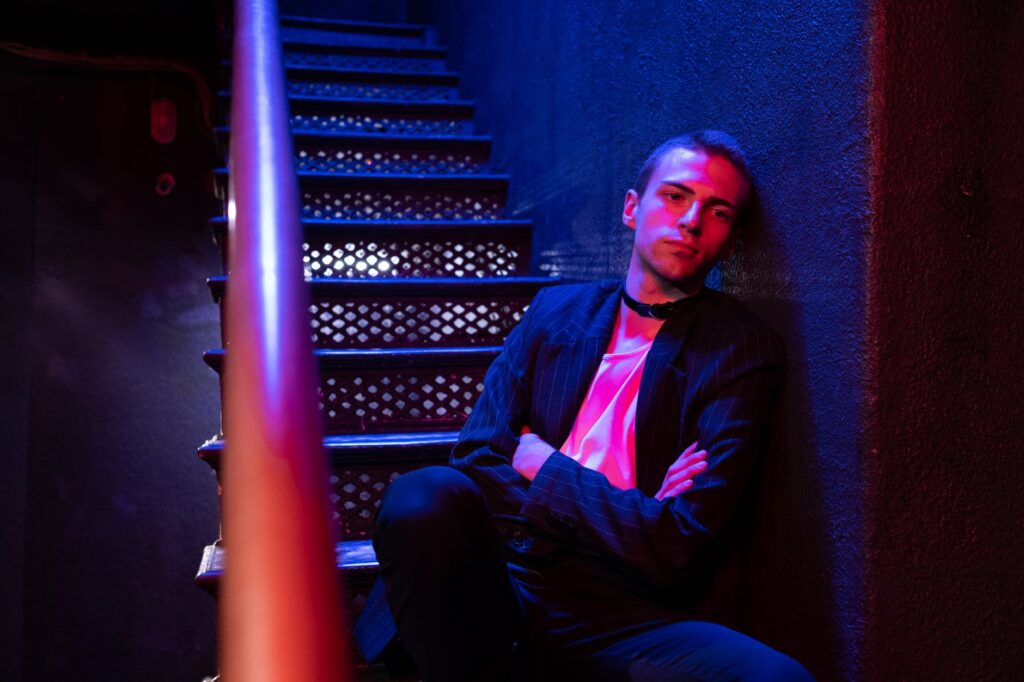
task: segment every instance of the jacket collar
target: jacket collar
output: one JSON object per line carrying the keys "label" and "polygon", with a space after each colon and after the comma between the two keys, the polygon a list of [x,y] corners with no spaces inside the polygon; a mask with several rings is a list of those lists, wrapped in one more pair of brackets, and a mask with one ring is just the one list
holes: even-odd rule
{"label": "jacket collar", "polygon": [[[596,371],[596,362],[602,356],[611,340],[624,289],[624,281],[612,284],[595,311],[580,309],[558,336],[557,341],[573,343],[586,339],[595,339],[599,341],[600,352],[595,359],[594,367]],[[681,302],[673,313],[664,323],[655,338],[647,357],[658,361],[671,364],[679,354],[696,312],[708,296],[706,287]]]}

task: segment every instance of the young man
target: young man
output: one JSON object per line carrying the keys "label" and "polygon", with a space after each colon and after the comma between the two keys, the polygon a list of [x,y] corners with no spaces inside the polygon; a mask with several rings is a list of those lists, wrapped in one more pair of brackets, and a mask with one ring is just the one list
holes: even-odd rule
{"label": "young man", "polygon": [[626,281],[550,287],[539,293],[488,372],[483,392],[452,453],[452,468],[424,469],[396,479],[386,495],[376,524],[375,543],[393,622],[373,595],[355,634],[371,659],[397,630],[426,680],[658,680],[681,679],[806,680],[812,678],[797,662],[738,632],[693,618],[692,609],[717,553],[716,539],[730,521],[754,469],[782,373],[783,350],[777,335],[730,296],[703,288],[708,271],[733,250],[751,195],[751,178],[742,153],[732,138],[714,131],[703,131],[667,141],[652,153],[625,199],[622,220],[636,235]]}

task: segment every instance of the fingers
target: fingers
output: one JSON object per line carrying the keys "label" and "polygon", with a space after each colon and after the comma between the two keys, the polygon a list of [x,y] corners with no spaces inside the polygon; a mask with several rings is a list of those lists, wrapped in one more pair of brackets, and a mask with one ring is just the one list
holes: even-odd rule
{"label": "fingers", "polygon": [[703,472],[707,467],[706,462],[700,462],[677,473],[666,476],[663,482],[662,489],[668,489],[678,486],[686,482],[691,481],[699,474]]}
{"label": "fingers", "polygon": [[655,496],[658,501],[662,501],[663,499],[676,496],[693,487],[693,480],[686,480],[681,483],[671,486],[666,482]]}
{"label": "fingers", "polygon": [[693,466],[693,465],[706,460],[707,454],[707,450],[696,450],[697,443],[694,443],[683,452],[669,467],[667,471],[667,477],[683,469]]}
{"label": "fingers", "polygon": [[659,501],[682,493],[693,487],[693,478],[707,469],[708,465],[706,461],[707,451],[698,449],[698,443],[694,442],[676,459],[668,469],[662,487],[655,496]]}

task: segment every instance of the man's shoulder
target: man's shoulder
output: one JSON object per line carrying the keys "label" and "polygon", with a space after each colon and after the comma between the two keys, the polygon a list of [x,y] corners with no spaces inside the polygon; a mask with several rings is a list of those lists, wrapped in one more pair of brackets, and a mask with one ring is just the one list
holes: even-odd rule
{"label": "man's shoulder", "polygon": [[544,338],[562,338],[566,333],[570,339],[599,333],[597,328],[607,325],[610,329],[613,319],[610,298],[616,295],[621,286],[621,280],[606,280],[597,282],[550,285],[542,289],[530,304],[531,329]]}
{"label": "man's shoulder", "polygon": [[563,283],[546,287],[542,291],[543,296],[538,298],[538,302],[542,301],[545,308],[550,307],[554,308],[567,307],[577,308],[588,303],[601,303],[622,285],[622,279],[608,279],[594,282],[576,283]]}
{"label": "man's shoulder", "polygon": [[705,298],[705,304],[701,308],[701,326],[705,332],[735,340],[744,339],[756,339],[760,342],[767,342],[781,354],[783,347],[783,342],[780,336],[771,325],[746,305],[733,296],[718,290],[706,289],[703,294]]}

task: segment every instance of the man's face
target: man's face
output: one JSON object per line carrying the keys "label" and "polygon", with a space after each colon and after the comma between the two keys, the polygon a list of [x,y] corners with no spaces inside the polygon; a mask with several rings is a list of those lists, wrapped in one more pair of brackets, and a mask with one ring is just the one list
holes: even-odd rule
{"label": "man's face", "polygon": [[664,155],[653,171],[642,197],[633,190],[627,192],[623,213],[623,223],[636,232],[629,275],[640,277],[662,293],[672,296],[676,290],[690,295],[700,289],[708,273],[717,262],[731,254],[735,243],[733,221],[749,190],[748,183],[727,158],[679,147]]}

